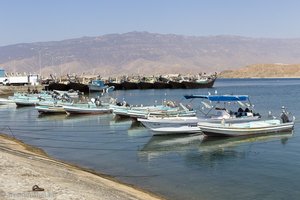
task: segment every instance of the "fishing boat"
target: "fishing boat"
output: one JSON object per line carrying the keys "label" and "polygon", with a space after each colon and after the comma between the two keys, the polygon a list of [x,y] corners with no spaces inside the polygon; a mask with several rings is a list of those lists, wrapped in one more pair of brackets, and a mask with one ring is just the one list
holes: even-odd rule
{"label": "fishing boat", "polygon": [[294,124],[294,120],[293,122],[283,123],[279,120],[277,119],[273,119],[275,120],[270,120],[258,121],[242,123],[233,124],[229,123],[220,124],[206,123],[199,123],[198,126],[205,135],[210,136],[240,136],[251,135],[260,134],[273,133],[285,131],[289,131],[293,130]]}
{"label": "fishing boat", "polygon": [[13,101],[17,106],[17,107],[28,106],[34,106],[43,101],[47,101],[52,99],[52,95],[50,93],[44,92],[42,92],[37,94],[21,93],[14,93],[14,95],[9,97],[9,99]]}
{"label": "fishing boat", "polygon": [[123,81],[121,84],[121,86],[123,90],[127,90],[138,89],[138,83],[137,82],[129,81]]}
{"label": "fishing boat", "polygon": [[66,113],[65,108],[64,110],[63,106],[54,106],[42,105],[38,105],[40,106],[35,106],[35,109],[41,114],[57,114]]}
{"label": "fishing boat", "polygon": [[181,82],[183,81],[170,80],[168,83],[170,84],[172,89],[185,89],[186,88],[184,83]]}
{"label": "fishing boat", "polygon": [[109,78],[109,79],[105,84],[109,86],[109,87],[113,86],[115,90],[121,90],[122,89],[122,85],[120,81],[116,78],[115,79]]}
{"label": "fishing boat", "polygon": [[138,83],[137,82],[138,88],[139,89],[154,89],[154,81],[152,77],[143,77],[143,79],[142,77]]}
{"label": "fishing boat", "polygon": [[121,83],[115,82],[109,82],[106,84],[110,87],[114,87],[115,90],[122,90],[122,86]]}
{"label": "fishing boat", "polygon": [[149,117],[145,119],[141,118],[136,119],[143,124],[146,128],[150,129],[153,133],[153,135],[159,135],[178,134],[188,134],[201,132],[199,127],[197,127],[197,124],[199,120],[198,117],[194,116],[188,117],[180,116],[177,116],[173,117]]}
{"label": "fishing boat", "polygon": [[102,92],[106,90],[109,86],[104,84],[104,81],[102,80],[92,80],[88,85],[90,93],[91,92]]}
{"label": "fishing boat", "polygon": [[71,105],[63,105],[63,108],[68,115],[75,114],[98,114],[111,113],[112,111],[112,109],[107,105],[102,105],[100,100],[92,98],[90,102],[84,103],[79,103]]}
{"label": "fishing boat", "polygon": [[169,101],[162,105],[146,106],[135,106],[137,107],[129,106],[119,106],[111,105],[114,114],[123,117],[130,117],[135,119],[140,118],[147,118],[150,116],[173,117],[171,116],[195,116],[196,112],[192,110],[187,109],[184,105],[180,104],[176,106],[174,102]]}
{"label": "fishing boat", "polygon": [[[249,108],[244,110],[241,108],[233,108],[237,110],[236,112],[228,109],[232,109],[233,102],[240,102],[239,106],[247,106],[241,102],[245,101],[249,102],[249,97],[246,95],[186,95],[185,98],[189,99],[193,99],[198,98],[207,100],[212,103],[209,104],[202,102],[207,107],[208,111],[206,112],[201,111],[203,115],[199,116],[189,116],[191,117],[183,116],[176,116],[170,117],[162,116],[149,116],[144,119],[138,118],[137,120],[141,122],[145,127],[153,131],[153,135],[176,134],[187,134],[200,132],[200,128],[196,126],[200,122],[220,123],[225,118],[227,122],[234,123],[252,121],[256,121],[260,119],[260,115],[256,113],[251,112]],[[248,105],[251,107],[251,104]]]}
{"label": "fishing boat", "polygon": [[53,82],[52,82],[46,87],[44,88],[47,90],[53,91],[53,90],[68,91],[70,89],[68,85],[63,83]]}
{"label": "fishing boat", "polygon": [[168,82],[171,86],[172,89],[184,89],[186,88],[184,84],[182,83],[185,79],[184,77],[179,74],[176,76],[170,77],[169,81]]}
{"label": "fishing boat", "polygon": [[77,82],[69,82],[67,85],[70,90],[72,90],[82,92],[86,94],[88,94],[89,90],[89,86],[85,84]]}
{"label": "fishing boat", "polygon": [[[184,95],[185,98],[192,100],[196,99],[200,99],[203,106],[199,111],[203,114],[203,118],[209,120],[209,122],[219,122],[223,119],[229,120],[229,122],[234,122],[253,121],[257,120],[261,118],[260,114],[253,111],[254,106],[252,104],[248,95],[220,95],[214,94],[216,95],[207,94],[209,95]],[[211,112],[215,111],[215,113]],[[217,91],[214,92],[217,93]]]}
{"label": "fishing boat", "polygon": [[295,121],[295,117],[293,117],[293,120],[290,120],[286,111],[283,109],[281,116],[281,120],[279,119],[275,119],[255,121],[240,123],[230,123],[225,121],[227,120],[222,120],[221,124],[202,122],[198,122],[198,126],[201,130],[206,136],[238,136],[257,135],[271,133],[283,132],[288,131],[292,131],[294,127]]}
{"label": "fishing boat", "polygon": [[77,105],[63,106],[64,109],[68,115],[75,114],[99,114],[110,113],[113,111],[110,108],[106,107],[99,107],[91,105],[81,104],[83,105]]}
{"label": "fishing boat", "polygon": [[211,75],[213,76],[204,76],[206,77],[201,76],[196,79],[192,79],[187,81],[187,80],[182,81],[182,84],[186,85],[185,86],[185,88],[190,89],[206,88],[210,88],[213,87],[215,81],[217,77],[216,75]]}
{"label": "fishing boat", "polygon": [[0,98],[0,105],[5,105],[10,104],[15,102],[11,99],[4,98]]}

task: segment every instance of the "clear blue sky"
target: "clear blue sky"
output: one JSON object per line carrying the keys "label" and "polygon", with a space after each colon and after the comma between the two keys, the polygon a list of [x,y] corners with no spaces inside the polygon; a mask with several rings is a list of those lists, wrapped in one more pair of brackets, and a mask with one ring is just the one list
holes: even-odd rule
{"label": "clear blue sky", "polygon": [[53,41],[88,36],[96,36],[114,33],[124,33],[134,31],[146,31],[154,33],[171,33],[175,34],[199,36],[216,35],[236,35],[254,37],[291,38],[300,38],[300,0],[0,0],[0,46],[18,43],[42,41]]}

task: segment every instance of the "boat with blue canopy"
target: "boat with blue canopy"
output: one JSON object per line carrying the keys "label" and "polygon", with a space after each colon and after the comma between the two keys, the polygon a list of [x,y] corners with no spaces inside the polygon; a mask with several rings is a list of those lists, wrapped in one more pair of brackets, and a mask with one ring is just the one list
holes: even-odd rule
{"label": "boat with blue canopy", "polygon": [[257,121],[246,122],[233,124],[223,119],[221,123],[217,124],[202,122],[198,122],[198,126],[201,130],[206,136],[213,136],[222,137],[237,136],[260,135],[274,133],[289,132],[293,130],[295,122],[295,117],[293,116],[290,118],[291,113],[287,112],[283,105],[281,114],[280,119],[273,116],[273,119],[269,119],[265,120]]}
{"label": "boat with blue canopy", "polygon": [[155,135],[167,134],[184,133],[193,133],[200,132],[200,130],[197,126],[197,123],[201,122],[216,123],[220,123],[224,119],[231,123],[235,123],[252,121],[256,121],[260,119],[260,114],[252,112],[253,106],[250,102],[248,95],[185,95],[184,97],[187,99],[192,99],[192,100],[197,98],[202,100],[200,106],[203,105],[202,109],[197,109],[197,117],[186,117],[178,116],[168,117],[150,116],[145,119],[138,119],[143,125],[153,131]]}

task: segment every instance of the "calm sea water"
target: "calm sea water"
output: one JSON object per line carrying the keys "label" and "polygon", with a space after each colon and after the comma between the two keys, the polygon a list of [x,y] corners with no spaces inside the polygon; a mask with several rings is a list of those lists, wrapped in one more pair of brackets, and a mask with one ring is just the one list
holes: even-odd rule
{"label": "calm sea water", "polygon": [[250,95],[251,101],[255,106],[255,110],[261,114],[266,116],[269,110],[275,115],[279,115],[282,104],[298,118],[293,134],[282,134],[275,136],[243,138],[232,138],[213,140],[203,139],[202,135],[176,136],[160,136],[152,137],[151,133],[135,121],[115,119],[112,114],[93,116],[87,116],[67,117],[63,115],[40,117],[34,108],[17,108],[4,106],[0,107],[0,129],[7,134],[12,134],[25,142],[43,148],[50,156],[110,175],[124,182],[135,185],[163,196],[169,199],[252,199],[299,199],[300,193],[300,139],[299,135],[300,127],[299,123],[300,117],[300,79],[270,79],[222,80],[217,80],[213,89],[182,90],[146,90],[116,91],[111,94],[121,100],[125,99],[129,104],[160,104],[165,98],[182,102],[184,94],[201,94],[214,93],[217,89],[218,94],[245,94]]}

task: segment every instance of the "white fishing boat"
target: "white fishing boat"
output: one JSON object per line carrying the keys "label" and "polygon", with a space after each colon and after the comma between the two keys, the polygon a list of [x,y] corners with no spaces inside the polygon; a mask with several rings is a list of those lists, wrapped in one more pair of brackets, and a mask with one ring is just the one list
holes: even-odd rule
{"label": "white fishing boat", "polygon": [[63,107],[66,112],[68,115],[75,114],[98,114],[111,113],[112,111],[109,107],[99,106],[101,107],[91,105],[83,104],[82,105],[76,104],[77,105],[63,106]]}
{"label": "white fishing boat", "polygon": [[37,97],[21,97],[23,98],[17,97],[19,98],[16,98],[13,100],[15,104],[19,107],[26,106],[34,106],[38,104],[38,103],[42,100]]}
{"label": "white fishing boat", "polygon": [[190,110],[180,103],[177,106],[173,101],[171,105],[170,101],[171,102],[170,100],[169,103],[165,103],[161,105],[145,106],[120,106],[112,105],[111,108],[113,109],[113,113],[116,115],[123,117],[130,117],[135,119],[140,118],[147,118],[150,116],[173,117],[171,116],[195,116],[196,114],[195,110]]}
{"label": "white fishing boat", "polygon": [[68,115],[75,114],[98,114],[111,113],[112,111],[112,110],[108,105],[104,104],[105,105],[101,104],[101,103],[100,99],[96,99],[92,98],[90,102],[84,103],[80,103],[69,105],[63,105],[64,110],[65,110]]}
{"label": "white fishing boat", "polygon": [[62,113],[66,113],[65,108],[64,110],[63,106],[54,106],[42,105],[38,105],[40,106],[35,106],[35,108],[39,113],[44,114],[53,114]]}
{"label": "white fishing boat", "polygon": [[4,98],[0,98],[0,105],[5,105],[14,103],[14,101],[10,99]]}
{"label": "white fishing boat", "polygon": [[137,120],[142,123],[145,127],[153,131],[153,135],[158,135],[179,134],[185,134],[196,133],[201,132],[198,126],[197,125],[198,121],[199,121],[197,117],[181,117],[177,116],[179,117],[168,117],[164,118],[158,117],[148,117],[147,119],[139,118]]}
{"label": "white fishing boat", "polygon": [[201,122],[220,123],[225,118],[227,122],[234,123],[252,121],[256,121],[260,119],[260,116],[256,114],[254,115],[249,109],[245,111],[244,110],[239,112],[235,112],[231,111],[224,107],[220,107],[220,102],[223,106],[226,104],[239,101],[240,103],[239,105],[245,105],[241,103],[242,101],[248,101],[249,97],[246,95],[191,95],[189,96],[185,96],[189,99],[194,98],[200,98],[208,100],[211,102],[216,102],[215,104],[205,105],[209,108],[207,112],[208,113],[204,113],[200,116],[196,117],[195,116],[189,117],[177,116],[173,117],[169,117],[151,116],[146,119],[138,118],[138,122],[139,121],[147,128],[152,130],[154,135],[175,134],[181,133],[182,134],[186,134],[200,132],[200,130],[197,126],[198,123]]}
{"label": "white fishing boat", "polygon": [[201,130],[206,136],[237,136],[256,135],[281,132],[289,131],[293,130],[295,121],[295,119],[293,116],[293,120],[289,120],[285,111],[281,114],[281,120],[279,119],[272,119],[268,120],[254,121],[242,123],[229,123],[224,120],[220,124],[203,122],[198,123],[198,126]]}
{"label": "white fishing boat", "polygon": [[52,95],[53,94],[43,91],[40,93],[14,93],[14,95],[9,97],[9,100],[11,100],[18,106],[34,106],[43,101],[53,100]]}

